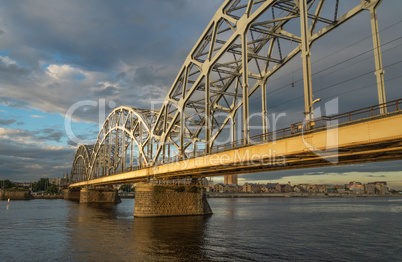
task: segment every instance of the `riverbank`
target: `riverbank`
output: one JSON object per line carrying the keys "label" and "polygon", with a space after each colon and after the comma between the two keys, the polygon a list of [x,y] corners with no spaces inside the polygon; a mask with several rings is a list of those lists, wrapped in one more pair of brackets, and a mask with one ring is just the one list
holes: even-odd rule
{"label": "riverbank", "polygon": [[360,195],[346,194],[323,194],[315,193],[317,194],[296,193],[207,193],[207,198],[293,198],[298,198],[313,197],[317,198],[336,197],[402,197],[402,195],[396,195],[392,194],[384,195],[364,194]]}
{"label": "riverbank", "polygon": [[64,199],[64,196],[62,195],[34,195],[34,198],[37,199]]}
{"label": "riverbank", "polygon": [[12,190],[0,190],[0,200],[29,200],[34,199],[29,190],[14,190],[10,189]]}
{"label": "riverbank", "polygon": [[134,199],[135,197],[135,193],[119,193],[119,197],[125,199]]}
{"label": "riverbank", "polygon": [[[36,196],[35,194],[33,195],[34,199],[64,199],[64,195],[41,195],[37,194]],[[134,193],[129,193],[125,194],[119,194],[120,199],[121,198],[128,199],[135,198],[135,197]]]}

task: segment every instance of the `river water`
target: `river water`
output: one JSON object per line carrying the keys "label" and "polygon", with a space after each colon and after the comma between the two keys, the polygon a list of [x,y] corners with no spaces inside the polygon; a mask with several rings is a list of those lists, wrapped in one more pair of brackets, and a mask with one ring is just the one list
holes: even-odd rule
{"label": "river water", "polygon": [[402,198],[373,198],[293,198],[251,199],[208,199],[214,214],[207,217],[133,218],[134,206],[134,199],[123,199],[121,204],[79,204],[75,202],[60,200],[0,201],[0,261],[402,261]]}

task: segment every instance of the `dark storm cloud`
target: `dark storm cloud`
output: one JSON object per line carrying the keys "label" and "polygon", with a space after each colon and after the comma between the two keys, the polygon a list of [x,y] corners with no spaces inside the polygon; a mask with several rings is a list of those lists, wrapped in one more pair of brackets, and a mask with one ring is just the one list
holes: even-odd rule
{"label": "dark storm cloud", "polygon": [[[135,61],[148,61],[152,59],[163,61],[171,60],[171,54],[168,50],[179,43],[180,37],[187,32],[186,25],[178,21],[191,17],[188,1],[146,1],[139,3],[135,1],[121,1],[117,2],[103,1],[60,1],[56,2],[44,0],[39,2],[31,1],[3,1],[0,13],[4,20],[11,21],[8,25],[9,38],[5,42],[4,48],[8,48],[17,43],[24,43],[24,45],[14,46],[11,56],[20,60],[25,59],[28,54],[35,58],[27,62],[34,68],[40,67],[33,64],[40,56],[49,59],[55,58],[58,62],[72,64],[84,69],[97,70],[102,71],[111,69],[123,60],[127,62]],[[166,23],[173,23],[169,30],[160,31],[160,26]],[[213,16],[213,10],[205,20]],[[145,52],[151,47],[153,52]],[[206,23],[199,28],[205,27]],[[138,20],[138,16],[143,18]],[[175,61],[176,66],[179,61]]]}
{"label": "dark storm cloud", "polygon": [[30,72],[31,71],[25,68],[21,67],[20,67],[13,63],[12,64],[8,64],[2,59],[0,59],[0,76],[4,78],[5,76],[10,77],[18,77],[29,74]]}
{"label": "dark storm cloud", "polygon": [[384,175],[376,175],[378,176],[374,175],[367,175],[367,177],[376,178],[383,178],[387,176]]}
{"label": "dark storm cloud", "polygon": [[117,88],[116,88],[112,86],[109,86],[105,87],[105,88],[95,92],[94,95],[98,96],[99,97],[108,97],[113,96],[117,94],[118,94],[118,92]]}
{"label": "dark storm cloud", "polygon": [[167,67],[155,68],[152,66],[149,66],[145,67],[141,67],[137,69],[136,69],[134,77],[136,83],[141,86],[154,85],[163,86],[167,86],[173,83],[174,79],[175,75],[176,77],[177,72],[166,72],[168,68]]}
{"label": "dark storm cloud", "polygon": [[41,134],[42,132],[41,136],[37,137],[41,140],[48,140],[60,142],[61,138],[65,135],[65,133],[59,130],[54,129],[50,128],[46,128],[39,131]]}
{"label": "dark storm cloud", "polygon": [[[76,149],[71,147],[61,147],[47,146],[40,141],[59,141],[64,134],[60,130],[49,128],[36,131],[32,131],[19,129],[1,129],[0,150],[0,179],[8,179],[16,181],[34,181],[41,177],[59,177],[71,168],[71,159],[73,159]],[[39,143],[33,142],[34,141],[39,141]]]}
{"label": "dark storm cloud", "polygon": [[[77,138],[79,138],[81,140],[96,140],[99,133],[97,129],[96,131],[88,131],[84,133],[86,134],[76,134]],[[79,142],[78,144],[75,142],[69,139],[67,141],[67,145],[77,147],[75,146],[79,146]]]}
{"label": "dark storm cloud", "polygon": [[7,126],[12,124],[16,122],[16,120],[12,119],[0,119],[0,125]]}
{"label": "dark storm cloud", "polygon": [[177,8],[181,9],[185,8],[188,4],[188,1],[186,0],[158,0],[156,1],[162,4],[168,4],[172,5],[174,9],[178,9]]}
{"label": "dark storm cloud", "polygon": [[73,159],[75,152],[75,148],[47,148],[32,144],[22,144],[14,141],[11,143],[0,139],[0,168],[1,166],[0,177],[3,179],[8,179],[16,181],[25,181],[23,180],[34,181],[41,177],[59,177],[70,168],[71,163],[71,159]]}
{"label": "dark storm cloud", "polygon": [[51,159],[55,160],[66,159],[74,150],[70,148],[56,149],[51,149],[46,147],[42,147],[34,144],[28,145],[30,144],[24,144],[13,141],[2,140],[0,143],[0,155],[5,156],[20,158],[26,158],[42,160],[43,159]]}
{"label": "dark storm cloud", "polygon": [[71,140],[68,140],[67,143],[69,146],[79,146],[77,143]]}
{"label": "dark storm cloud", "polygon": [[[3,129],[0,135],[8,135],[6,136],[11,137],[15,140],[16,139],[20,139],[28,141],[30,140],[41,141],[53,141],[60,142],[61,138],[65,136],[65,133],[57,129],[50,128],[47,128],[35,131],[19,129]],[[14,120],[13,124],[16,121]]]}
{"label": "dark storm cloud", "polygon": [[15,99],[11,97],[1,97],[0,95],[0,104],[2,104],[6,106],[11,107],[23,109],[28,109],[29,107],[27,102],[26,101],[18,100],[20,99]]}

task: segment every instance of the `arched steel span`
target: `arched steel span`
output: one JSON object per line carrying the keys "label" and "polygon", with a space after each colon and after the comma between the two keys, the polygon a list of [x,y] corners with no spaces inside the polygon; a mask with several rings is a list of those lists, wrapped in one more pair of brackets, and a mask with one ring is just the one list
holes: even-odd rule
{"label": "arched steel span", "polygon": [[87,175],[89,172],[90,163],[93,147],[94,146],[80,145],[77,150],[74,159],[70,176],[70,182],[73,183],[85,180],[87,179]]}
{"label": "arched steel span", "polygon": [[[370,10],[377,80],[379,103],[386,103],[376,10],[382,0],[338,0],[334,1],[314,0],[226,0],[216,13],[186,59],[159,112],[123,107],[114,110],[105,122],[93,150],[87,179],[113,174],[144,165],[152,165],[169,160],[172,155],[181,158],[193,157],[201,150],[203,154],[210,154],[213,146],[220,143],[233,142],[241,137],[241,145],[250,145],[249,122],[249,98],[257,91],[261,92],[261,110],[259,120],[262,128],[260,133],[267,133],[267,92],[270,77],[300,53],[303,62],[304,98],[306,120],[312,120],[312,91],[310,49],[314,42],[363,11]],[[137,159],[134,155],[137,148]],[[356,5],[350,9],[351,3]]]}
{"label": "arched steel span", "polygon": [[[152,131],[153,136],[158,144],[154,156],[154,163],[166,158],[166,150],[173,144],[179,155],[185,158],[197,151],[197,143],[201,144],[200,148],[208,154],[216,143],[234,142],[239,136],[243,138],[242,144],[249,144],[249,97],[257,91],[261,92],[262,105],[260,117],[261,133],[267,133],[267,88],[269,88],[268,79],[300,52],[303,58],[305,105],[305,112],[308,119],[312,118],[312,98],[310,56],[310,48],[314,42],[364,10],[372,11],[373,39],[378,39],[378,33],[375,11],[381,0],[347,1],[326,2],[325,0],[267,0],[253,1],[227,0],[218,10],[187,58],[166,98]],[[339,12],[345,3],[355,2],[356,6],[340,16]],[[384,88],[379,86],[379,104],[385,103]],[[382,64],[377,64],[378,78],[382,77]],[[380,53],[379,41],[374,49]],[[179,133],[172,128],[180,124]],[[222,132],[227,127],[230,132]],[[237,129],[243,134],[235,134]],[[242,115],[240,119],[236,118],[239,113]]]}
{"label": "arched steel span", "polygon": [[[152,151],[150,130],[154,124],[159,111],[122,106],[112,111],[106,119],[98,135],[96,142],[93,146],[88,146],[80,145],[77,151],[73,164],[71,175],[72,182],[86,180],[111,175],[144,167],[149,165],[152,160]],[[174,130],[178,129],[177,126]]]}
{"label": "arched steel span", "polygon": [[100,131],[96,141],[90,163],[89,171],[87,179],[91,179],[114,174],[144,166],[150,162],[152,153],[152,149],[149,142],[151,138],[150,131],[158,113],[157,111],[122,106],[112,111],[106,119]]}

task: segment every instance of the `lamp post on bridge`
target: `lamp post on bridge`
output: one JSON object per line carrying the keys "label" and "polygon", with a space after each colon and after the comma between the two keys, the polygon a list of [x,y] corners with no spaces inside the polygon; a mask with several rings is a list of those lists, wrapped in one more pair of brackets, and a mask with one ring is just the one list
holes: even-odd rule
{"label": "lamp post on bridge", "polygon": [[[320,102],[321,100],[321,98],[318,98],[314,100],[308,108],[308,111],[302,113],[305,115],[306,129],[307,130],[308,130],[313,126],[314,126],[314,122],[311,120],[314,120],[313,107],[314,104]],[[312,123],[313,125],[311,125]]]}

